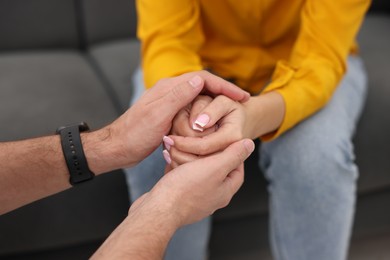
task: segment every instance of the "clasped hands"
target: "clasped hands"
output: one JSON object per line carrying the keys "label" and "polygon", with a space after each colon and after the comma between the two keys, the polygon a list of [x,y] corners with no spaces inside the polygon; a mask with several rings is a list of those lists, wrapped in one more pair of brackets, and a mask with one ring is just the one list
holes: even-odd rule
{"label": "clasped hands", "polygon": [[224,95],[220,95],[213,97],[206,95],[200,95],[192,102],[178,112],[173,121],[169,136],[165,136],[163,140],[165,148],[163,152],[164,157],[167,162],[166,173],[175,168],[183,164],[208,156],[219,153],[235,142],[250,137],[247,131],[250,124],[247,124],[246,110],[245,103],[235,101]]}
{"label": "clasped hands", "polygon": [[[164,141],[172,156],[171,165],[176,167],[162,177],[152,190],[134,202],[129,211],[129,215],[141,212],[167,214],[166,224],[178,227],[195,222],[211,214],[216,210],[227,205],[242,184],[244,179],[243,161],[255,150],[253,140],[245,139],[245,117],[243,111],[243,105],[250,99],[250,95],[236,86],[220,78],[205,71],[197,71],[158,81],[155,86],[147,91],[129,110],[102,132],[108,146],[113,148],[112,157],[106,158],[107,163],[116,163],[112,166],[130,167],[136,165],[150,154]],[[193,119],[198,113],[201,117],[194,125],[204,131],[193,132],[192,125],[188,123],[189,117],[195,123]],[[207,114],[209,118],[208,122],[202,121],[203,114]],[[180,134],[180,136],[169,135],[170,132]]]}

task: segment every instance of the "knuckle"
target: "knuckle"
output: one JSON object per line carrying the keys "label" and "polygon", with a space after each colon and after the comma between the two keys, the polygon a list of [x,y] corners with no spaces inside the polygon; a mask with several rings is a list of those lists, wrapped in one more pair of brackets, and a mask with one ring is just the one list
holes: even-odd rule
{"label": "knuckle", "polygon": [[175,100],[181,100],[185,97],[185,93],[184,93],[182,85],[178,85],[174,87],[171,90],[172,95]]}

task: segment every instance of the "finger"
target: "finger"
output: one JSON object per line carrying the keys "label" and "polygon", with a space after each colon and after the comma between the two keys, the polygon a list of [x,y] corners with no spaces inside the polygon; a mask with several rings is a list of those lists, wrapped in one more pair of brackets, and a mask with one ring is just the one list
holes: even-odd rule
{"label": "finger", "polygon": [[200,76],[196,75],[191,79],[170,87],[169,91],[164,95],[156,101],[155,107],[161,111],[162,111],[162,115],[169,115],[173,118],[179,110],[187,105],[192,102],[192,101],[199,93],[201,91],[204,84],[204,80]]}
{"label": "finger", "polygon": [[190,112],[190,124],[193,129],[193,123],[194,123],[196,118],[200,113],[203,110],[214,100],[209,96],[204,95],[200,95],[193,101],[192,106]]}
{"label": "finger", "polygon": [[228,191],[231,195],[232,196],[239,190],[242,185],[244,181],[244,164],[241,164],[238,168],[234,170],[227,175],[225,180],[224,185]]}
{"label": "finger", "polygon": [[181,165],[177,164],[175,161],[172,161],[172,163],[170,165],[171,168],[174,169],[175,169]]}
{"label": "finger", "polygon": [[198,115],[194,122],[196,129],[206,129],[210,127],[215,125],[221,118],[227,115],[236,109],[236,102],[224,96],[218,96],[201,111],[200,110]]}
{"label": "finger", "polygon": [[206,71],[201,71],[199,72],[204,81],[205,81],[203,94],[208,92],[217,95],[223,95],[228,97],[236,101],[244,102],[249,100],[250,96],[250,94],[232,83],[229,82]]}
{"label": "finger", "polygon": [[177,113],[172,122],[172,127],[170,132],[173,134],[183,136],[196,136],[194,131],[188,121],[189,121],[189,115],[191,107],[189,106],[187,107],[182,109]]}
{"label": "finger", "polygon": [[242,139],[242,137],[238,135],[236,130],[232,128],[222,126],[218,131],[202,137],[187,137],[172,135],[168,136],[173,140],[175,147],[183,152],[191,153],[199,155],[206,155],[214,153],[223,150],[227,147],[232,143]]}
{"label": "finger", "polygon": [[[199,163],[201,168],[202,168],[204,172],[215,172],[220,175],[223,180],[234,170],[242,164],[249,156],[253,152],[254,148],[254,142],[248,138],[243,140],[239,141],[232,144],[222,152],[212,156],[206,157],[193,163]],[[206,166],[207,171],[204,171]]]}
{"label": "finger", "polygon": [[190,124],[189,113],[190,112],[186,110],[188,109],[181,109],[177,114],[173,120],[172,123],[171,134],[182,136],[202,137],[203,136],[207,135],[215,131],[215,129],[211,128],[207,129],[203,132],[197,131],[192,128],[192,124]]}
{"label": "finger", "polygon": [[172,147],[170,151],[172,162],[174,162],[178,165],[180,165],[197,160],[201,158],[203,158],[194,154],[188,153],[183,152],[177,149],[174,148],[176,147]]}

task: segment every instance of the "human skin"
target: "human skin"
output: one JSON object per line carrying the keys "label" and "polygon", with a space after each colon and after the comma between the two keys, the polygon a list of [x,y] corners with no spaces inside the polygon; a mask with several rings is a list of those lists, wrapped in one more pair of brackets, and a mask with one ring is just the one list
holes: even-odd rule
{"label": "human skin", "polygon": [[247,158],[254,149],[254,145],[251,140],[247,139],[233,144],[222,152],[178,167],[163,176],[152,190],[136,200],[129,211],[129,215],[125,220],[110,236],[92,258],[93,259],[162,259],[167,244],[175,231],[182,226],[193,223],[207,216],[211,215],[214,211],[227,205],[243,183],[244,177],[243,161]]}
{"label": "human skin", "polygon": [[[210,215],[216,210],[227,205],[242,184],[243,180],[243,161],[255,150],[252,140],[246,139],[234,143],[222,152],[176,168],[164,176],[151,191],[140,198],[132,205],[126,218],[94,255],[92,259],[114,259],[127,257],[133,259],[161,259],[168,242],[177,228],[192,223]],[[224,93],[238,100],[245,101],[249,96],[245,92],[226,82],[206,72],[197,72],[161,81],[124,114],[111,124],[99,130],[81,135],[82,142],[89,167],[96,175],[115,169],[134,165],[146,157],[158,146],[171,127],[172,121],[177,113],[205,89],[205,93],[219,94]],[[21,141],[0,143],[0,211],[1,215],[27,203],[50,195],[70,187],[68,170],[62,153],[59,136],[50,136]]]}
{"label": "human skin", "polygon": [[[111,124],[94,132],[80,134],[89,168],[97,175],[116,169],[134,166],[159,146],[164,135],[168,134],[173,119],[179,110],[189,104],[201,92],[211,95],[225,94],[237,100],[246,100],[250,95],[235,86],[205,71],[193,72],[178,77],[161,80],[152,90],[147,91],[140,101]],[[42,198],[71,187],[68,180],[69,175],[61,149],[59,135],[21,141],[0,143],[0,162],[2,166],[0,170],[0,215],[28,203]],[[198,86],[192,87],[196,82]]]}
{"label": "human skin", "polygon": [[[217,130],[218,126],[217,124],[204,130],[195,124],[196,119],[199,115],[199,111],[200,112],[204,109],[212,102],[213,98],[209,96],[205,95],[199,95],[193,102],[182,109],[178,112],[174,119],[172,123],[172,127],[169,133],[175,135],[198,137],[202,137],[213,133]],[[188,153],[184,153],[180,151],[173,146],[171,146],[167,141],[168,137],[163,138],[165,149],[163,152],[164,157],[168,163],[167,167],[166,172],[186,162],[192,161],[201,158],[197,155]],[[172,161],[171,156],[176,159]]]}
{"label": "human skin", "polygon": [[[195,122],[206,118],[205,122],[198,122],[197,127],[205,130],[211,128],[215,129],[215,124],[219,124],[215,132],[199,137],[185,135],[188,130],[184,129],[185,124],[182,122],[176,122],[172,129],[176,129],[169,137],[174,144],[171,149],[170,156],[172,161],[171,166],[176,167],[180,164],[195,160],[200,157],[215,153],[224,149],[232,143],[243,138],[247,138],[254,139],[277,130],[282,123],[285,111],[285,105],[282,96],[276,92],[271,92],[261,95],[252,97],[246,102],[240,103],[223,96],[217,96],[206,106],[202,110],[190,112],[198,115],[197,119],[191,119]],[[182,126],[180,130],[178,125]],[[191,122],[186,124],[191,125]]]}

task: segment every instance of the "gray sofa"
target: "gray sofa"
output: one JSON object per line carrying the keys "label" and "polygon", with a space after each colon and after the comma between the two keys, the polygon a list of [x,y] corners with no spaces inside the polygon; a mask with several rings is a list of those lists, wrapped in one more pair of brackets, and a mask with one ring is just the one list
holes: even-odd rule
{"label": "gray sofa", "polygon": [[[55,133],[56,127],[69,123],[85,121],[96,129],[112,121],[126,109],[132,93],[131,75],[139,63],[139,43],[135,38],[136,17],[133,0],[30,0],[0,0],[0,141],[14,140]],[[126,215],[129,204],[128,193],[122,171],[118,170],[107,174],[83,185],[31,204],[0,217],[0,259],[87,259]],[[361,249],[366,247],[368,255],[378,253],[377,247],[368,246],[365,241],[389,241],[390,227],[390,119],[388,112],[390,108],[390,41],[389,33],[390,25],[389,4],[385,1],[374,1],[373,9],[367,17],[359,36],[362,56],[366,59],[370,89],[365,110],[355,140],[357,159],[361,174],[358,184],[358,201],[350,257],[357,260]],[[210,244],[210,259],[270,259],[267,230],[268,226],[266,181],[262,175],[256,173],[256,152],[246,165],[246,182],[228,207],[215,213]]]}

